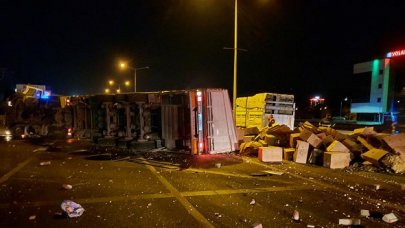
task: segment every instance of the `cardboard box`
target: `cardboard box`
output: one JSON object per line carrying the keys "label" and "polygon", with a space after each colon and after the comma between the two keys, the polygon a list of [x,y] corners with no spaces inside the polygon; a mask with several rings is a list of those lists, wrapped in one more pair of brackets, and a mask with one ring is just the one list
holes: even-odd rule
{"label": "cardboard box", "polygon": [[334,152],[342,152],[349,153],[350,151],[349,149],[340,142],[336,140],[334,141],[327,147],[327,151],[329,152],[333,151]]}
{"label": "cardboard box", "polygon": [[377,133],[374,131],[374,127],[364,127],[366,128],[362,128],[354,129],[352,135],[357,135],[355,136],[362,135],[366,135],[364,136],[375,134]]}
{"label": "cardboard box", "polygon": [[267,134],[266,136],[265,134],[264,140],[268,146],[274,146],[276,143],[276,137],[273,135]]}
{"label": "cardboard box", "polygon": [[358,141],[365,147],[370,150],[375,149],[372,145],[367,142],[367,140],[359,136],[357,137],[357,141]]}
{"label": "cardboard box", "polygon": [[332,142],[333,144],[334,138],[332,136],[328,135],[323,139],[322,140],[322,144],[326,147],[328,147]]}
{"label": "cardboard box", "polygon": [[375,165],[379,166],[379,160],[385,156],[388,152],[384,150],[378,149],[372,149],[362,154],[361,157],[365,160],[370,162]]}
{"label": "cardboard box", "polygon": [[325,138],[326,138],[326,134],[323,132],[316,135],[322,140]]}
{"label": "cardboard box", "polygon": [[244,134],[245,136],[248,135],[258,135],[260,132],[258,128],[259,127],[247,127],[249,128],[245,128]]}
{"label": "cardboard box", "polygon": [[244,136],[243,139],[244,142],[249,142],[254,141],[255,136]]}
{"label": "cardboard box", "polygon": [[268,147],[259,147],[258,154],[258,159],[263,162],[282,162],[283,150],[283,148],[281,147],[275,147],[272,146]]}
{"label": "cardboard box", "polygon": [[290,134],[289,145],[291,148],[295,148],[298,138],[299,140],[300,133],[292,133],[294,134]]}
{"label": "cardboard box", "polygon": [[340,152],[326,152],[324,153],[323,166],[326,167],[333,169],[339,169],[347,167],[350,165],[350,161],[351,161],[350,157],[350,153]]}
{"label": "cardboard box", "polygon": [[308,155],[309,147],[309,143],[308,143],[304,141],[298,140],[297,143],[296,149],[293,157],[295,162],[299,163],[306,164]]}
{"label": "cardboard box", "polygon": [[308,161],[311,164],[322,165],[323,163],[323,159],[324,151],[318,149],[314,149],[310,154]]}
{"label": "cardboard box", "polygon": [[315,148],[318,148],[319,146],[322,142],[322,141],[319,137],[314,134],[311,134],[311,135],[307,140],[308,143]]}
{"label": "cardboard box", "polygon": [[284,148],[283,151],[283,158],[284,160],[293,161],[295,150],[294,148]]}
{"label": "cardboard box", "polygon": [[342,141],[342,144],[344,145],[351,151],[361,151],[362,146],[359,144],[358,144],[353,140],[349,138],[346,139]]}
{"label": "cardboard box", "polygon": [[383,138],[383,141],[394,151],[398,154],[399,154],[403,161],[404,160],[405,162],[405,134],[403,133],[402,133],[395,135],[391,135]]}
{"label": "cardboard box", "polygon": [[303,128],[299,136],[303,141],[307,141],[309,137],[313,134],[312,132],[304,128]]}

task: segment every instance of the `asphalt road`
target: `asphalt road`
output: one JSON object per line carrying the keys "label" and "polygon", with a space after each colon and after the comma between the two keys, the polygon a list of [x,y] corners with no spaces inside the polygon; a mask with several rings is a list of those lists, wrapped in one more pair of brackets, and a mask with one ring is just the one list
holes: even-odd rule
{"label": "asphalt road", "polygon": [[[196,157],[188,157],[180,154],[155,152],[143,154],[128,154],[109,149],[91,149],[86,141],[59,142],[52,146],[36,145],[21,141],[0,142],[0,227],[54,227],[63,226],[94,227],[253,227],[254,223],[269,227],[338,227],[339,219],[346,218],[360,218],[364,227],[405,227],[405,190],[401,190],[401,185],[405,184],[405,175],[356,171],[350,169],[344,170],[331,170],[323,167],[304,165],[288,162],[281,164],[267,164],[259,162],[256,158],[227,155],[207,155]],[[63,200],[71,200],[81,205],[85,210],[82,216],[75,218],[69,218],[62,213],[61,204]],[[392,224],[386,223],[379,217],[393,211],[401,220]],[[251,176],[266,171],[282,171],[283,175]],[[360,209],[367,209],[373,212],[373,218],[360,217]],[[292,219],[295,209],[299,214],[299,222]],[[68,190],[62,188],[63,183],[72,185],[72,189]],[[376,190],[375,183],[381,185],[381,190]],[[50,165],[39,165],[50,160]]]}

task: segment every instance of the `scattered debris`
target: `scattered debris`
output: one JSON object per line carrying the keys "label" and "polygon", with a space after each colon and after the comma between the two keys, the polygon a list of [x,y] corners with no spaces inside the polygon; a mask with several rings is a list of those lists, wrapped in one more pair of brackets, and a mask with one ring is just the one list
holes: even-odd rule
{"label": "scattered debris", "polygon": [[253,228],[263,228],[263,225],[261,223],[257,222],[253,224]]}
{"label": "scattered debris", "polygon": [[380,184],[376,184],[374,185],[376,190],[380,190],[381,189],[381,185]]}
{"label": "scattered debris", "polygon": [[256,201],[255,203],[255,199],[252,199],[250,203],[250,205],[255,205]]}
{"label": "scattered debris", "polygon": [[299,212],[296,210],[294,210],[292,219],[295,221],[299,221],[300,220],[299,216]]}
{"label": "scattered debris", "polygon": [[215,163],[215,167],[217,168],[221,168],[221,163]]}
{"label": "scattered debris", "polygon": [[32,215],[27,219],[31,220],[35,220],[36,219],[36,215]]}
{"label": "scattered debris", "polygon": [[45,151],[49,148],[45,147],[41,147],[36,149],[35,149],[31,152],[38,152]]}
{"label": "scattered debris", "polygon": [[85,211],[83,207],[81,205],[69,200],[64,200],[61,205],[62,210],[65,211],[70,218],[76,217],[80,217],[83,213]]}
{"label": "scattered debris", "polygon": [[275,171],[269,170],[264,170],[261,172],[273,175],[278,175],[279,176],[284,174],[284,172]]}
{"label": "scattered debris", "polygon": [[72,189],[72,185],[68,184],[63,184],[62,187],[63,188],[67,190],[71,190]]}
{"label": "scattered debris", "polygon": [[307,227],[310,228],[315,228],[315,225],[308,224]]}
{"label": "scattered debris", "polygon": [[361,225],[361,221],[360,219],[356,219],[352,218],[351,219],[345,218],[343,219],[339,219],[339,225],[352,226],[356,226]]}
{"label": "scattered debris", "polygon": [[43,161],[45,162],[40,162],[40,166],[44,166],[52,164],[51,163],[51,161]]}
{"label": "scattered debris", "polygon": [[370,215],[370,211],[368,210],[363,209],[361,210],[360,211],[360,215],[363,217],[369,217]]}
{"label": "scattered debris", "polygon": [[282,160],[292,160],[297,163],[306,164],[308,163],[327,167],[333,169],[340,169],[350,167],[350,169],[361,169],[367,171],[383,171],[399,173],[405,173],[405,134],[392,135],[375,132],[373,127],[368,127],[356,129],[350,134],[346,135],[330,127],[317,127],[308,122],[304,123],[300,123],[298,128],[291,130],[285,125],[280,125],[259,129],[256,127],[246,128],[242,131],[244,135],[244,141],[240,146],[240,153],[243,155],[249,155],[258,156],[259,160],[265,162],[282,162]]}
{"label": "scattered debris", "polygon": [[219,218],[221,218],[223,216],[219,213],[217,211],[214,215]]}
{"label": "scattered debris", "polygon": [[388,213],[390,214],[385,214],[382,218],[383,221],[387,223],[394,223],[398,221],[399,220],[397,216],[393,213]]}

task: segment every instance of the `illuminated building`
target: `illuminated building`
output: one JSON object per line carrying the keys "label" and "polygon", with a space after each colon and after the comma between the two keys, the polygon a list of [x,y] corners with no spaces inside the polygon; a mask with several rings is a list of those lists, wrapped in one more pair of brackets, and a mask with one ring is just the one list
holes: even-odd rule
{"label": "illuminated building", "polygon": [[355,64],[353,69],[354,79],[352,86],[352,96],[351,113],[357,114],[357,119],[360,120],[374,121],[382,123],[388,118],[394,122],[397,122],[397,117],[400,117],[401,109],[401,100],[404,99],[403,104],[405,101],[405,67],[403,66],[405,62],[405,49],[403,50],[393,51],[388,53],[384,59],[375,59],[371,61]]}

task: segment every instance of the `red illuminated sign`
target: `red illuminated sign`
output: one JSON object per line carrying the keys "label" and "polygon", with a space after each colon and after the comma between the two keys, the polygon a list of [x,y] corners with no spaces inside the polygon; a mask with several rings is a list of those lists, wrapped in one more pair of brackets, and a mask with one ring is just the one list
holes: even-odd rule
{"label": "red illuminated sign", "polygon": [[405,55],[405,49],[403,50],[399,50],[390,52],[387,54],[387,58],[395,57],[400,56],[401,56]]}

